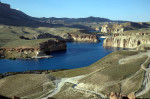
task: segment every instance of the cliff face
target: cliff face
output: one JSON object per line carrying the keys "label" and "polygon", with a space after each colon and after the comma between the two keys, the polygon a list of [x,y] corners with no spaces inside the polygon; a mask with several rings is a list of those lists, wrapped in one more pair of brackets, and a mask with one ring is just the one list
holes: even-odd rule
{"label": "cliff face", "polygon": [[111,24],[103,25],[101,31],[101,32],[106,33],[122,33],[127,30],[131,30],[139,28],[145,28],[149,25],[146,23],[141,23],[143,22],[138,23],[134,22],[126,22],[128,23],[117,24],[113,24],[109,25]]}
{"label": "cliff face", "polygon": [[51,38],[56,38],[61,39],[67,41],[81,42],[99,42],[99,40],[97,36],[95,35],[84,35],[74,34],[70,34],[68,33],[61,36],[55,36],[48,33],[42,33],[44,34],[40,34],[34,37],[33,39],[38,39]]}
{"label": "cliff face", "polygon": [[61,50],[66,50],[66,48],[67,46],[65,41],[63,40],[54,40],[56,41],[52,40],[49,40],[40,44],[40,50],[42,53],[46,53],[49,54],[51,52]]}
{"label": "cliff face", "polygon": [[114,47],[129,48],[137,48],[139,46],[146,44],[150,44],[150,38],[147,36],[150,35],[150,33],[135,33],[137,34],[133,33],[135,34],[115,34],[111,37],[105,39],[103,43],[103,46],[106,47]]}
{"label": "cliff face", "polygon": [[49,55],[51,52],[61,50],[66,50],[66,43],[65,41],[55,40],[48,40],[48,41],[40,43],[38,47],[34,48],[30,47],[25,47],[9,48],[0,48],[0,58],[37,58],[38,56],[45,55]]}
{"label": "cliff face", "polygon": [[68,34],[70,33],[63,35],[64,36],[62,37],[68,41],[82,42],[99,42],[99,40],[97,36],[95,35],[84,35],[72,34]]}
{"label": "cliff face", "polygon": [[103,25],[101,31],[101,32],[106,33],[120,33],[124,32],[124,29],[122,25],[114,24],[116,25]]}

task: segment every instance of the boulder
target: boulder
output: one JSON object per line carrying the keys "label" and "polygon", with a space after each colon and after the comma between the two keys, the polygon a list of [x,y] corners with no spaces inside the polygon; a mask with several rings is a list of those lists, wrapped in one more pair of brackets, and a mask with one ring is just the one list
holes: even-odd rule
{"label": "boulder", "polygon": [[108,98],[113,99],[117,99],[117,97],[116,93],[112,92],[110,93],[110,97]]}
{"label": "boulder", "polygon": [[136,97],[135,98],[135,93],[133,92],[129,94],[128,97],[130,99],[135,99]]}

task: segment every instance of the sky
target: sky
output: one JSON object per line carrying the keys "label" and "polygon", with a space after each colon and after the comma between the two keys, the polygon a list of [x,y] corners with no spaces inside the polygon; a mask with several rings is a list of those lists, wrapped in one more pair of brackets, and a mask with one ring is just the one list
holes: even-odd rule
{"label": "sky", "polygon": [[126,21],[145,22],[150,22],[150,0],[1,0],[1,2],[10,4],[11,6],[11,8],[17,9],[31,16],[36,17],[55,17],[62,18],[60,17],[76,18],[93,16],[96,17],[108,18],[112,20],[122,20]]}

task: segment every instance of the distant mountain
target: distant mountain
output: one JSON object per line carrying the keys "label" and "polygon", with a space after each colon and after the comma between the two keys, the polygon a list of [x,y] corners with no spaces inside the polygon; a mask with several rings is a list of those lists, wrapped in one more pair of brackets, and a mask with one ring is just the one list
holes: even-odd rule
{"label": "distant mountain", "polygon": [[2,3],[0,3],[0,17],[1,19],[5,19],[18,20],[30,20],[33,18],[20,11],[15,9],[11,9],[10,6],[10,5]]}
{"label": "distant mountain", "polygon": [[[0,1],[0,24],[8,25],[23,26],[30,26],[34,27],[43,26],[49,27],[54,26],[67,26],[64,24],[72,24],[85,23],[102,22],[119,22],[121,23],[126,21],[113,21],[109,19],[105,18],[95,17],[90,16],[92,17],[82,18],[57,18],[53,17],[49,18],[38,18],[32,17],[26,14],[21,11],[14,9],[11,8],[9,4],[1,3]],[[74,26],[68,26],[71,27],[78,27],[76,28],[81,27],[81,28],[84,26],[79,25],[81,26],[72,25]]]}
{"label": "distant mountain", "polygon": [[56,21],[60,22],[58,21],[68,23],[81,22],[112,22],[110,19],[97,17],[94,17],[90,16],[92,17],[82,18],[57,18],[53,17],[49,18],[41,18],[41,20],[46,21],[50,21],[48,20],[52,21]]}
{"label": "distant mountain", "polygon": [[8,25],[19,26],[30,26],[34,27],[39,26],[51,26],[51,25],[47,23],[43,23],[35,20],[37,19],[26,14],[21,11],[14,9],[11,8],[9,4],[1,3],[0,1],[0,24]]}
{"label": "distant mountain", "polygon": [[100,22],[120,22],[118,23],[128,22],[126,21],[114,21],[107,18],[103,18],[90,16],[91,17],[83,18],[57,18],[53,17],[49,18],[46,18],[42,17],[44,18],[39,18],[38,20],[43,22],[50,23],[85,23]]}

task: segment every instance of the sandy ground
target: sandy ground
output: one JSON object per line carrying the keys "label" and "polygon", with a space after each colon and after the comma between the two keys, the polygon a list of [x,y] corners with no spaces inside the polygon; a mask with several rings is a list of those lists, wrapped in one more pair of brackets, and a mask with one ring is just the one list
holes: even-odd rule
{"label": "sandy ground", "polygon": [[14,96],[23,97],[34,94],[41,92],[45,89],[44,86],[47,86],[49,83],[49,85],[53,84],[51,80],[49,79],[47,75],[43,74],[20,74],[11,76],[1,79],[0,80],[0,94],[5,96],[10,97]]}

